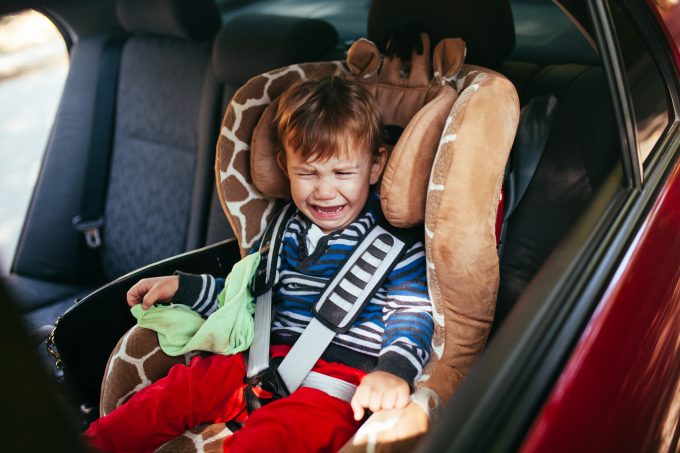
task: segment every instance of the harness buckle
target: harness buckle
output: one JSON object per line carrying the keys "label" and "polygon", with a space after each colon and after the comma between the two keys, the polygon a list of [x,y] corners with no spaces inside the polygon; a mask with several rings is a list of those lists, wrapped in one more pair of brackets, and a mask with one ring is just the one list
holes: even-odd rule
{"label": "harness buckle", "polygon": [[278,371],[278,367],[283,359],[283,357],[278,357],[271,360],[269,368],[251,377],[246,377],[244,381],[246,385],[245,392],[245,398],[249,415],[253,411],[271,402],[290,395],[290,394]]}

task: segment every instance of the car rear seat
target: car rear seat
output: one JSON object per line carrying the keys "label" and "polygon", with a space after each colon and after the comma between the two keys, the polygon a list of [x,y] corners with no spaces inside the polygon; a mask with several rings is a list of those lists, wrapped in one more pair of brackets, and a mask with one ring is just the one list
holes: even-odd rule
{"label": "car rear seat", "polygon": [[27,319],[35,327],[54,320],[74,299],[87,293],[92,287],[149,262],[181,252],[197,245],[196,228],[187,221],[197,198],[203,196],[193,183],[200,174],[200,164],[212,152],[218,105],[201,99],[216,94],[219,86],[210,69],[211,41],[220,26],[219,13],[212,0],[199,1],[180,17],[170,1],[138,2],[131,0],[119,0],[116,5],[119,20],[127,35],[120,57],[109,180],[105,206],[102,248],[93,251],[86,247],[82,234],[74,229],[70,221],[79,214],[84,188],[96,88],[102,49],[110,35],[102,34],[83,38],[73,46],[70,69],[39,179],[35,190],[9,280],[10,286],[26,312],[31,312]]}
{"label": "car rear seat", "polygon": [[[603,67],[584,64],[561,64],[542,67],[530,63],[506,62],[499,68],[518,88],[521,105],[526,106],[531,100],[554,95],[557,110],[540,161],[526,191],[508,221],[501,262],[501,277],[494,326],[498,327],[558,243],[574,224],[594,194],[617,163],[620,146],[618,130]],[[521,120],[520,127],[532,127]]]}
{"label": "car rear seat", "polygon": [[[222,109],[236,88],[253,75],[281,64],[293,63],[290,58],[310,59],[333,49],[337,41],[335,30],[326,22],[281,18],[282,28],[292,34],[296,52],[285,52],[287,36],[278,36],[271,42],[249,38],[260,35],[263,26],[273,26],[263,18],[246,20],[261,28],[244,29],[236,19],[224,27],[216,48],[240,48],[253,64],[253,74],[241,65],[245,55],[213,69],[211,58],[221,61],[219,49],[211,54],[212,38],[219,27],[219,15],[211,0],[195,3],[183,22],[173,17],[171,0],[143,4],[132,0],[118,1],[118,14],[129,35],[122,51],[118,84],[116,120],[103,232],[103,247],[94,253],[86,248],[82,235],[71,226],[71,220],[79,211],[87,157],[88,129],[82,126],[92,114],[92,94],[97,83],[95,70],[105,37],[97,36],[84,39],[74,46],[70,72],[12,273],[7,280],[13,292],[21,302],[29,325],[34,328],[51,323],[78,297],[83,296],[99,285],[139,267],[231,236],[224,214],[215,203],[213,169],[215,148]],[[261,47],[281,49],[279,53],[262,56],[251,40]],[[167,23],[158,23],[158,17],[167,17]]]}

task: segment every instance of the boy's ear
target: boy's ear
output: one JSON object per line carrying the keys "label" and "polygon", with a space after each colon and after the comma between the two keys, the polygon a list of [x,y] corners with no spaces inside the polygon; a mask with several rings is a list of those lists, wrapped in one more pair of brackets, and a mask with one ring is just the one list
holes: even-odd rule
{"label": "boy's ear", "polygon": [[370,178],[370,183],[371,185],[375,184],[379,181],[385,167],[388,155],[385,147],[381,145],[377,152],[373,157],[373,162],[371,167]]}
{"label": "boy's ear", "polygon": [[287,162],[287,160],[285,150],[279,150],[276,155],[276,160],[277,164],[281,170],[282,170],[286,177],[288,177]]}

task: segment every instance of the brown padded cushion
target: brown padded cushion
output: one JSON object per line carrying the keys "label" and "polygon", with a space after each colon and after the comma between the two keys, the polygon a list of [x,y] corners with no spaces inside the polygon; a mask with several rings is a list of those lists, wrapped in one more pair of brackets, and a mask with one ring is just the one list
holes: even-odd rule
{"label": "brown padded cushion", "polygon": [[[424,33],[421,37],[426,51],[422,54],[413,53],[407,78],[399,75],[405,63],[397,58],[386,58],[379,72],[379,54],[374,44],[364,39],[357,41],[349,50],[346,64],[352,77],[356,78],[374,97],[385,124],[396,125],[406,128],[393,150],[381,184],[382,205],[386,218],[397,227],[409,227],[422,223],[425,215],[425,199],[429,174],[447,114],[457,97],[456,91],[441,76],[454,77],[462,66],[466,46],[460,38],[442,41],[435,49],[435,69],[431,68],[428,37]],[[275,134],[273,121],[278,101],[274,100],[264,111],[253,133],[250,167],[254,185],[265,196],[273,198],[290,198],[289,181],[276,163],[275,154],[280,148]]]}
{"label": "brown padded cushion", "polygon": [[460,95],[449,115],[432,171],[427,198],[427,210],[425,222],[426,251],[428,266],[428,285],[433,302],[435,329],[433,344],[434,355],[424,371],[421,385],[431,388],[445,401],[452,395],[485,345],[493,318],[499,278],[499,270],[495,233],[495,221],[505,164],[515,135],[519,117],[519,100],[514,86],[503,76],[488,69],[465,65],[456,81],[461,87]]}
{"label": "brown padded cushion", "polygon": [[433,162],[447,115],[457,97],[456,92],[447,85],[437,96],[418,112],[405,129],[393,150],[383,175],[381,187],[381,203],[385,216],[392,225],[405,228],[417,225],[424,222],[427,187]]}

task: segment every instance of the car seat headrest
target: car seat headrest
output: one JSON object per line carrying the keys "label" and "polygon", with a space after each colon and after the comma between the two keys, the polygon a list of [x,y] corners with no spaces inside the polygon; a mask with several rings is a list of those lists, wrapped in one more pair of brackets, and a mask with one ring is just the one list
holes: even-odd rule
{"label": "car seat headrest", "polygon": [[174,0],[117,0],[116,11],[119,22],[126,31],[134,33],[143,33],[176,37],[198,41],[208,40],[214,37],[221,25],[220,13],[213,0],[196,0],[192,1]]}
{"label": "car seat headrest", "polygon": [[[344,69],[346,77],[354,78],[368,90],[374,98],[385,125],[397,127],[404,130],[393,148],[380,190],[385,217],[395,226],[408,227],[421,223],[424,219],[428,177],[446,117],[457,97],[457,93],[448,83],[458,72],[463,64],[465,45],[460,39],[451,39],[443,41],[434,49],[435,59],[430,58],[429,36],[421,34],[423,52],[412,51],[410,60],[405,61],[398,57],[390,57],[382,60],[375,44],[365,39],[360,39],[349,49]],[[290,198],[289,180],[276,164],[276,154],[282,147],[277,141],[273,120],[278,104],[276,98],[263,112],[254,130],[251,145],[250,171],[254,185],[263,195],[273,198]]]}
{"label": "car seat headrest", "polygon": [[373,0],[369,11],[367,29],[368,38],[374,42],[382,52],[385,52],[388,42],[396,27],[407,22],[415,25],[422,31],[428,33],[433,43],[449,37],[459,37],[466,42],[468,51],[465,62],[494,68],[507,58],[514,46],[515,37],[512,13],[508,0],[455,0],[444,2],[433,0],[414,1],[410,0]]}
{"label": "car seat headrest", "polygon": [[255,75],[299,61],[315,61],[332,51],[338,42],[338,35],[334,27],[323,20],[264,14],[244,14],[233,18],[224,25],[217,35],[213,49],[212,62],[217,78],[222,82],[240,85]]}

